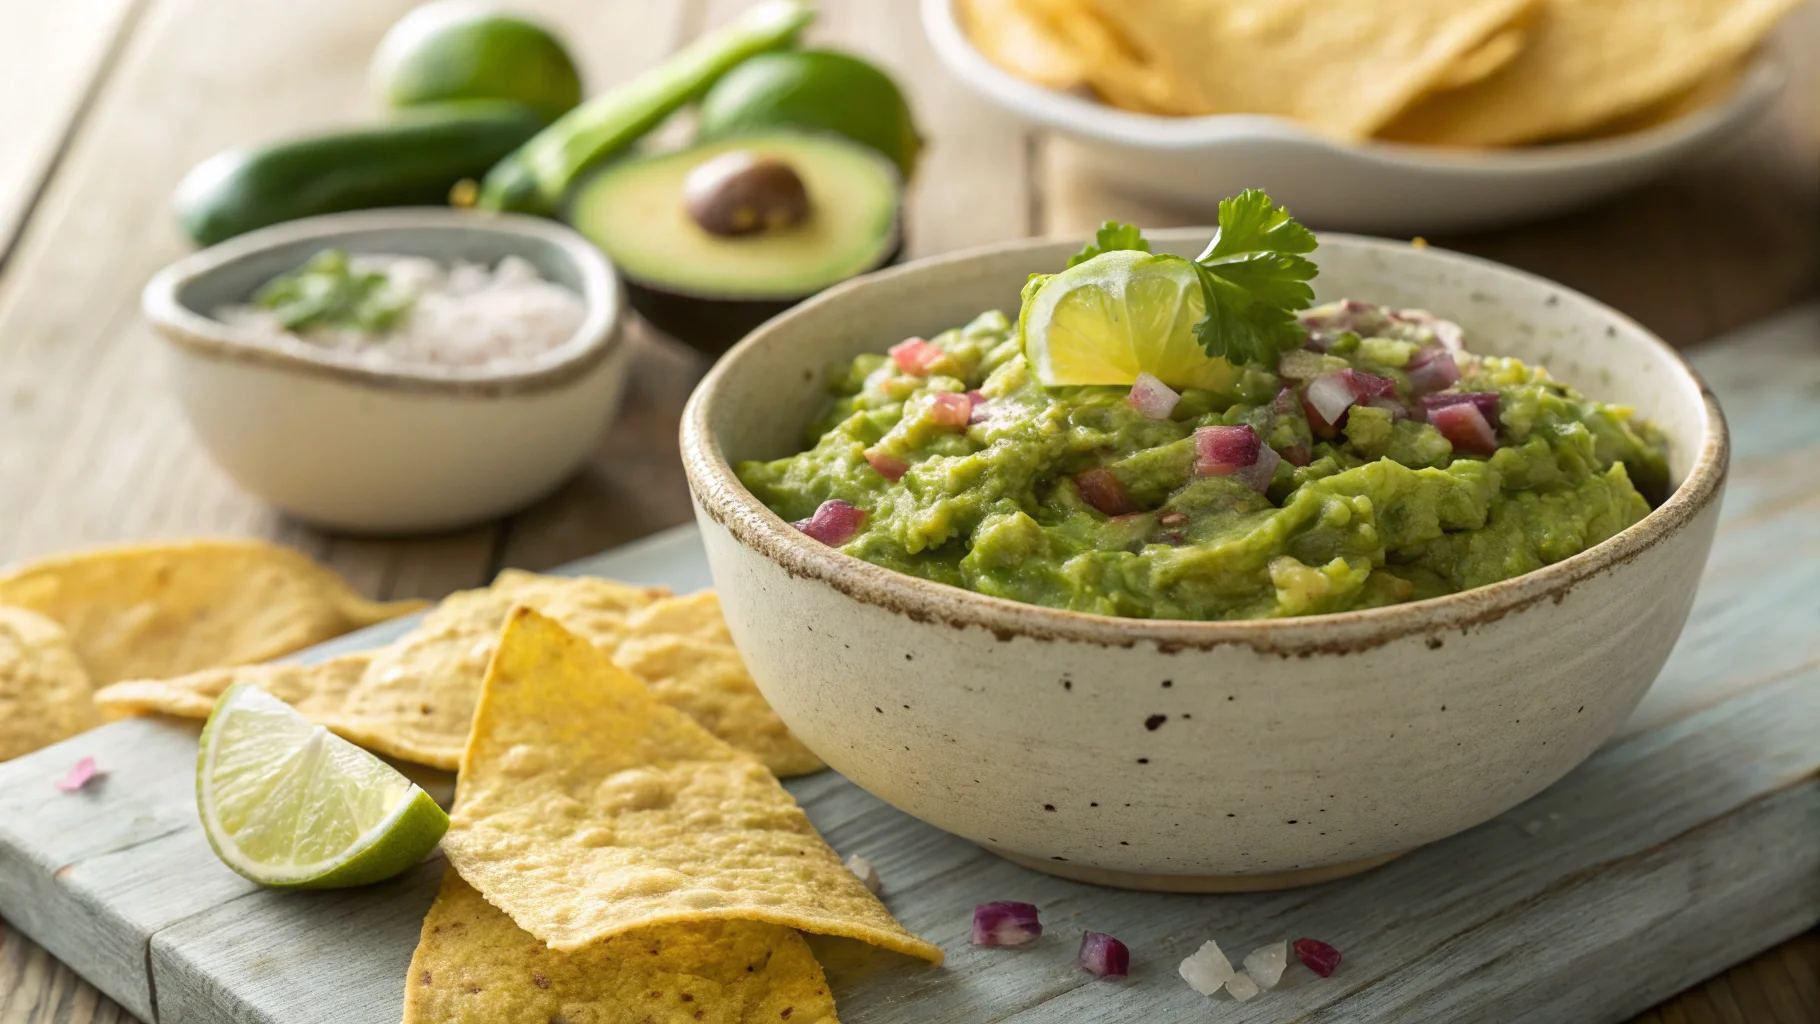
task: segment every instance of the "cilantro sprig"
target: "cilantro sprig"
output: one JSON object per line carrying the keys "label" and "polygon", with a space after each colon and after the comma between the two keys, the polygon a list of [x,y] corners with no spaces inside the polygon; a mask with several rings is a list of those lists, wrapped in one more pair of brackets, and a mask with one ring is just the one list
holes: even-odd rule
{"label": "cilantro sprig", "polygon": [[[1192,328],[1197,343],[1210,357],[1222,357],[1236,366],[1250,363],[1273,367],[1281,353],[1304,345],[1307,333],[1297,324],[1294,313],[1312,304],[1314,294],[1308,283],[1319,270],[1305,255],[1317,247],[1315,236],[1261,190],[1249,189],[1219,203],[1218,228],[1203,252],[1193,260],[1202,292],[1207,315]],[[1112,250],[1151,251],[1137,227],[1108,220],[1097,230],[1095,239],[1068,261],[1069,268]]]}

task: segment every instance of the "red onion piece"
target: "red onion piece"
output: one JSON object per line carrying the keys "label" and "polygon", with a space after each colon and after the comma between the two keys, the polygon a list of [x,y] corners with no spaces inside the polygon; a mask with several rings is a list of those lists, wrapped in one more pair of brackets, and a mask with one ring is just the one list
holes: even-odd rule
{"label": "red onion piece", "polygon": [[888,352],[893,361],[902,372],[915,376],[927,376],[932,366],[945,356],[943,350],[924,339],[919,337],[912,337],[890,347]]}
{"label": "red onion piece", "polygon": [[1260,493],[1267,491],[1274,477],[1277,467],[1282,460],[1280,455],[1268,445],[1262,445],[1255,464],[1235,471],[1233,476]]}
{"label": "red onion piece", "polygon": [[872,447],[863,453],[866,460],[877,472],[891,482],[898,482],[907,471],[910,466],[906,461]]}
{"label": "red onion piece", "polygon": [[1228,475],[1258,462],[1262,441],[1254,429],[1248,425],[1232,426],[1210,426],[1197,428],[1194,434],[1197,455],[1194,471],[1197,476]]}
{"label": "red onion piece", "polygon": [[1393,397],[1376,397],[1366,403],[1369,407],[1388,412],[1393,420],[1411,418],[1411,412],[1409,408]]}
{"label": "red onion piece", "polygon": [[1001,901],[977,905],[974,912],[972,941],[974,945],[1000,947],[1020,946],[1034,941],[1042,936],[1042,926],[1038,918],[1038,908],[1028,903]]}
{"label": "red onion piece", "polygon": [[1158,517],[1158,524],[1167,527],[1174,527],[1188,524],[1189,518],[1187,514],[1177,511],[1162,512]]}
{"label": "red onion piece", "polygon": [[1341,953],[1334,947],[1322,941],[1309,938],[1301,938],[1294,941],[1293,950],[1298,959],[1313,972],[1323,978],[1330,977],[1341,963]]}
{"label": "red onion piece", "polygon": [[1289,462],[1293,465],[1299,467],[1307,466],[1312,460],[1312,453],[1310,447],[1306,445],[1298,444],[1283,448],[1279,453],[1282,459]]}
{"label": "red onion piece", "polygon": [[1425,394],[1452,386],[1460,377],[1458,365],[1451,352],[1443,345],[1437,342],[1425,346],[1412,355],[1406,369],[1413,390],[1418,394]]}
{"label": "red onion piece", "polygon": [[1350,390],[1355,401],[1361,403],[1369,403],[1373,398],[1395,397],[1395,382],[1388,378],[1349,368],[1338,372]]}
{"label": "red onion piece", "polygon": [[1273,415],[1278,416],[1290,415],[1301,411],[1301,404],[1293,389],[1284,386],[1270,404]]}
{"label": "red onion piece", "polygon": [[1428,410],[1428,420],[1447,438],[1456,452],[1489,454],[1497,450],[1497,439],[1495,430],[1477,406],[1470,403],[1458,403]]}
{"label": "red onion piece", "polygon": [[1078,957],[1080,965],[1089,972],[1099,977],[1126,977],[1129,972],[1129,951],[1127,946],[1119,940],[1107,934],[1088,931],[1084,933]]}
{"label": "red onion piece", "polygon": [[808,536],[830,546],[838,547],[853,539],[865,522],[867,514],[864,510],[838,499],[831,499],[822,503],[811,518],[793,522],[793,526]]}
{"label": "red onion piece", "polygon": [[63,778],[54,783],[56,789],[62,792],[69,793],[80,791],[100,775],[95,758],[91,756],[85,756],[77,761]]}
{"label": "red onion piece", "polygon": [[990,410],[986,407],[989,400],[980,390],[970,390],[964,393],[970,404],[969,425],[981,423],[990,418]]}
{"label": "red onion piece", "polygon": [[1308,383],[1304,396],[1305,407],[1310,411],[1310,419],[1329,429],[1337,427],[1345,413],[1355,401],[1356,397],[1351,384],[1343,374],[1337,372],[1319,375]]}
{"label": "red onion piece", "polygon": [[1127,401],[1131,407],[1147,418],[1155,420],[1169,419],[1181,396],[1158,378],[1146,372],[1140,372],[1133,383]]}
{"label": "red onion piece", "polygon": [[1421,401],[1424,408],[1430,411],[1448,406],[1466,403],[1473,404],[1493,427],[1498,426],[1499,395],[1495,392],[1445,392],[1423,396]]}
{"label": "red onion piece", "polygon": [[966,395],[962,394],[944,392],[933,394],[929,415],[930,421],[938,427],[955,431],[964,431],[969,424],[974,404]]}
{"label": "red onion piece", "polygon": [[1131,500],[1124,486],[1109,468],[1097,467],[1076,475],[1074,479],[1083,500],[1102,513],[1114,517],[1138,512],[1142,509]]}

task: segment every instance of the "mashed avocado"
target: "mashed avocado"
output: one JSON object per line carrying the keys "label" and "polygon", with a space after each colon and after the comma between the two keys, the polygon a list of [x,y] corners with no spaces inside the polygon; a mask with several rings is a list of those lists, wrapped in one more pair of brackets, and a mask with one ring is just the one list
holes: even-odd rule
{"label": "mashed avocado", "polygon": [[[841,550],[885,567],[987,594],[1043,605],[1118,616],[1211,620],[1279,617],[1366,608],[1442,595],[1508,579],[1576,554],[1639,521],[1667,489],[1665,447],[1659,431],[1624,408],[1596,402],[1515,359],[1472,355],[1461,348],[1459,327],[1423,311],[1383,309],[1344,301],[1304,312],[1309,345],[1282,355],[1272,370],[1251,365],[1233,372],[1229,391],[1185,390],[1164,414],[1123,386],[1044,387],[1034,379],[1007,317],[993,311],[927,342],[913,340],[885,355],[862,355],[833,375],[831,405],[809,431],[807,452],[737,467],[745,486],[786,520],[805,520],[831,499],[858,507],[866,517]],[[1257,461],[1234,468],[1230,442],[1251,439]]]}

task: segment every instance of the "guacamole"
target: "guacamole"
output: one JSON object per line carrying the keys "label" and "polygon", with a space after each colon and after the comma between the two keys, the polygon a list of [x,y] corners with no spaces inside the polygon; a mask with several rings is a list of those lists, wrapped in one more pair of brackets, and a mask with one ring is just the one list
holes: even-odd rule
{"label": "guacamole", "polygon": [[1510,578],[1574,555],[1639,521],[1667,489],[1665,446],[1659,431],[1626,409],[1587,399],[1535,366],[1464,351],[1458,326],[1427,313],[1344,302],[1305,311],[1308,346],[1283,353],[1273,373],[1255,366],[1234,370],[1224,391],[1184,389],[1168,410],[1142,400],[1145,385],[1044,387],[1034,379],[1007,316],[992,311],[926,342],[916,338],[885,354],[862,355],[833,375],[830,406],[808,431],[809,450],[777,461],[742,463],[737,472],[750,490],[785,519],[810,521],[828,501],[854,506],[850,528],[830,539],[851,555],[905,573],[1013,600],[1110,615],[1203,620],[1279,617],[1366,608],[1442,595]]}

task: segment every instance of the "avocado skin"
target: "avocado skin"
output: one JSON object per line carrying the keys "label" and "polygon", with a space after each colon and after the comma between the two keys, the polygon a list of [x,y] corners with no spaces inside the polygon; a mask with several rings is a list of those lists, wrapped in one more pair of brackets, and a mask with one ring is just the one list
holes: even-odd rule
{"label": "avocado skin", "polygon": [[180,226],[197,244],[210,245],[261,227],[318,214],[383,207],[447,204],[450,190],[460,180],[479,177],[542,127],[543,119],[535,110],[507,101],[469,100],[411,108],[390,122],[302,137],[253,148],[227,150],[197,165],[178,186],[173,202]]}
{"label": "avocado skin", "polygon": [[[718,356],[766,321],[811,297],[818,292],[782,299],[751,299],[717,298],[668,290],[655,283],[641,282],[621,275],[630,304],[649,323],[660,331],[710,356]],[[898,244],[871,270],[883,269],[900,261],[905,246],[900,233]]]}

